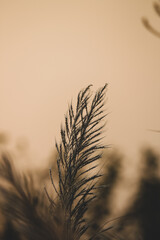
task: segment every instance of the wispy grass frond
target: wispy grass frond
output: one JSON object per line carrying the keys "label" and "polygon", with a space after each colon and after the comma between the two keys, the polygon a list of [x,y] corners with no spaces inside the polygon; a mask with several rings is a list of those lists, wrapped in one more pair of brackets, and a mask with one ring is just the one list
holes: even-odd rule
{"label": "wispy grass frond", "polygon": [[63,213],[64,221],[64,227],[65,239],[69,240],[72,239],[80,239],[88,229],[89,225],[86,225],[85,214],[91,201],[96,197],[95,193],[96,181],[101,175],[91,171],[96,168],[97,164],[96,162],[101,158],[101,154],[98,150],[105,148],[101,143],[104,124],[103,120],[106,115],[104,112],[104,102],[106,89],[107,85],[98,90],[92,98],[90,90],[91,86],[90,84],[87,88],[79,92],[75,109],[73,107],[72,102],[69,108],[68,112],[65,117],[65,126],[61,128],[61,142],[56,144],[58,154],[57,163],[59,182],[58,187],[55,186],[51,169],[50,172],[50,176],[54,191],[57,195],[58,201],[53,200],[48,196],[54,213],[54,211],[58,205]]}
{"label": "wispy grass frond", "polygon": [[[51,168],[49,174],[54,193],[55,198],[51,197],[46,188],[44,192],[35,186],[34,177],[30,174],[21,174],[16,171],[8,155],[2,155],[0,158],[0,180],[2,180],[0,184],[0,203],[1,211],[6,220],[7,224],[6,229],[13,230],[10,239],[13,239],[12,235],[13,231],[16,235],[15,240],[36,240],[79,240],[87,236],[86,233],[90,225],[85,218],[86,212],[90,204],[96,197],[97,183],[102,174],[95,171],[98,165],[98,161],[101,157],[104,146],[101,142],[103,138],[102,136],[105,116],[104,109],[105,94],[107,85],[98,90],[93,97],[91,93],[91,84],[86,88],[79,92],[75,109],[71,103],[69,109],[65,117],[65,124],[61,128],[61,139],[60,144],[56,143],[57,156],[58,185],[54,178],[57,178],[53,173]],[[96,236],[101,236],[106,229],[102,229]],[[4,240],[9,239],[5,235]],[[50,206],[48,204],[47,198],[49,200]]]}

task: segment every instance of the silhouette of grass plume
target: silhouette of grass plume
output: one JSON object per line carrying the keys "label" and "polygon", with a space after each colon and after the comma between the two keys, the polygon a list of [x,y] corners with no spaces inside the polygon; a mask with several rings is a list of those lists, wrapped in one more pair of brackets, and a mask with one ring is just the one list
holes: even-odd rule
{"label": "silhouette of grass plume", "polygon": [[[5,217],[17,234],[17,239],[34,239],[38,240],[45,239],[51,240],[53,239],[76,240],[84,238],[90,225],[86,220],[85,215],[91,201],[93,201],[96,197],[97,180],[102,176],[95,171],[98,161],[101,157],[102,151],[105,147],[101,142],[103,137],[102,134],[105,123],[103,121],[106,115],[104,111],[105,96],[107,84],[98,90],[92,98],[91,89],[91,85],[79,92],[75,109],[71,103],[65,118],[65,125],[61,129],[61,141],[58,145],[56,141],[56,147],[58,155],[57,159],[58,181],[58,187],[55,183],[53,176],[53,169],[49,170],[50,180],[54,190],[53,198],[47,188],[42,192],[34,186],[34,182],[32,177],[24,174],[19,174],[14,168],[6,154],[2,156],[0,162],[0,176],[7,183],[7,187],[3,184],[0,185],[1,198],[0,201],[1,208]],[[102,231],[108,230],[104,228]],[[49,206],[48,204],[47,199],[49,200]]]}

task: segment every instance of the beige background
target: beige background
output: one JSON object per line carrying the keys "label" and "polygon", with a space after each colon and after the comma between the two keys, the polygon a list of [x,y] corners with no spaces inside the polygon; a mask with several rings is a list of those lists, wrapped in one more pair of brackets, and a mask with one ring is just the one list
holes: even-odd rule
{"label": "beige background", "polygon": [[25,143],[25,137],[29,144],[29,155],[36,165],[45,159],[54,148],[55,137],[58,138],[60,125],[71,99],[76,97],[77,92],[92,82],[94,91],[105,83],[109,83],[108,92],[107,111],[109,112],[105,143],[120,147],[132,160],[141,145],[148,144],[156,148],[160,148],[160,134],[151,132],[146,129],[160,129],[160,40],[145,29],[141,22],[141,17],[146,16],[155,27],[160,30],[160,18],[155,14],[150,0],[21,0],[0,0],[0,89],[0,131],[8,132],[10,139],[10,144],[13,148],[21,140]]}

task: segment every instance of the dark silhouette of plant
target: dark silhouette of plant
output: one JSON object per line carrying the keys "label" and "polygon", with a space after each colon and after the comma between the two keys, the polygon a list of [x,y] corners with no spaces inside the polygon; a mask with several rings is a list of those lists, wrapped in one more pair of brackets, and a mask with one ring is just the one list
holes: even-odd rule
{"label": "dark silhouette of plant", "polygon": [[74,112],[72,103],[69,108],[68,113],[65,117],[65,128],[61,128],[61,142],[58,146],[56,142],[56,146],[58,154],[57,164],[59,180],[58,190],[55,186],[52,175],[52,171],[50,169],[50,176],[53,187],[57,196],[57,202],[52,199],[48,195],[53,213],[58,208],[61,213],[62,224],[65,237],[66,240],[73,239],[80,239],[86,232],[89,226],[85,219],[85,214],[91,201],[96,197],[95,193],[96,181],[101,175],[95,173],[89,176],[91,170],[95,169],[97,160],[101,158],[101,153],[96,151],[105,148],[100,142],[102,138],[101,136],[104,125],[101,122],[105,116],[103,108],[104,106],[104,100],[106,85],[96,93],[91,102],[89,102],[90,98],[90,86],[89,86],[78,94],[76,108]]}
{"label": "dark silhouette of plant", "polygon": [[[89,225],[85,217],[86,212],[92,200],[96,198],[96,193],[95,193],[97,182],[101,174],[91,171],[96,169],[98,163],[97,162],[101,157],[101,152],[104,147],[101,143],[104,124],[103,121],[106,115],[104,112],[104,99],[107,85],[97,91],[91,99],[90,86],[78,93],[76,109],[74,110],[71,103],[68,112],[65,117],[65,127],[61,127],[61,143],[56,145],[58,155],[57,159],[58,181],[58,187],[53,180],[53,169],[49,170],[50,179],[55,193],[51,195],[45,186],[44,192],[35,186],[33,178],[31,174],[19,174],[14,168],[9,156],[3,154],[0,160],[0,178],[4,180],[0,186],[0,204],[3,215],[5,217],[7,225],[3,236],[3,240],[7,240],[10,234],[12,235],[11,239],[20,240],[26,240],[31,239],[42,240],[77,240],[85,237]],[[97,235],[107,230],[107,228],[97,232]],[[50,204],[48,206],[48,199]]]}
{"label": "dark silhouette of plant", "polygon": [[[128,240],[133,239],[152,240],[150,239],[159,240],[160,238],[160,180],[157,174],[159,161],[160,159],[151,149],[147,149],[143,154],[144,167],[143,170],[142,175],[139,186],[139,189],[134,200],[132,205],[129,208],[127,212],[128,218],[121,222],[121,227],[122,231],[126,236]],[[132,236],[130,239],[129,235]]]}

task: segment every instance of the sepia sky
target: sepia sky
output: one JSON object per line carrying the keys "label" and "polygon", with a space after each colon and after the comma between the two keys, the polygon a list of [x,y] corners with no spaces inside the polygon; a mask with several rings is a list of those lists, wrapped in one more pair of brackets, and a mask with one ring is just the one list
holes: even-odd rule
{"label": "sepia sky", "polygon": [[105,143],[112,144],[113,148],[117,146],[132,159],[142,145],[148,144],[156,148],[160,148],[160,134],[148,131],[148,129],[160,129],[160,39],[148,32],[142,24],[141,20],[143,16],[147,17],[153,26],[160,30],[160,19],[153,10],[151,0],[13,0],[0,0],[0,114],[0,131],[8,133],[14,146],[19,139],[27,139],[32,157],[37,163],[45,159],[54,148],[55,138],[59,138],[59,130],[70,101],[75,98],[79,90],[93,83],[93,91],[107,83],[108,87],[106,108],[108,113]]}

